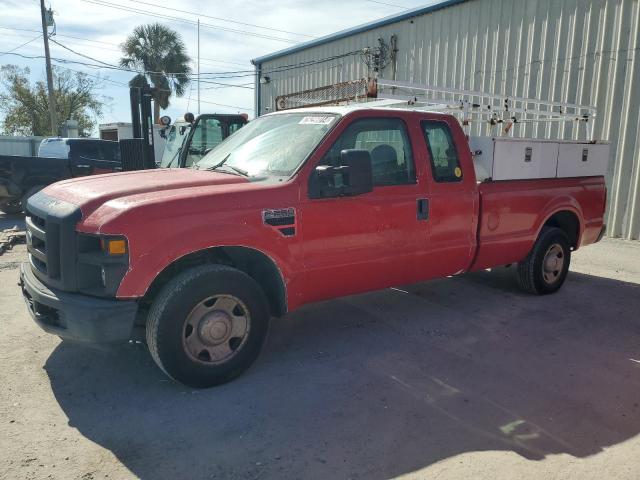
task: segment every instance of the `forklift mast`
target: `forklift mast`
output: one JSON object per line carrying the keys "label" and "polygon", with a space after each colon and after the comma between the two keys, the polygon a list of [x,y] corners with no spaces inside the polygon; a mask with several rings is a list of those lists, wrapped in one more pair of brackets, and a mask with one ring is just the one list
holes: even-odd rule
{"label": "forklift mast", "polygon": [[154,145],[153,127],[154,123],[151,103],[153,98],[153,88],[147,85],[140,87],[130,87],[130,102],[131,106],[133,138],[120,140],[120,147],[123,170],[129,171],[132,170],[151,169],[156,168]]}

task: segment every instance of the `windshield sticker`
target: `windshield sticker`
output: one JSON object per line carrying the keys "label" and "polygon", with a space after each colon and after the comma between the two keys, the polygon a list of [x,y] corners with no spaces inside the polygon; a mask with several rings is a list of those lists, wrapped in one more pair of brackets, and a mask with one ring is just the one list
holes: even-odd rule
{"label": "windshield sticker", "polygon": [[327,125],[331,123],[335,117],[331,116],[306,116],[298,123],[302,124]]}

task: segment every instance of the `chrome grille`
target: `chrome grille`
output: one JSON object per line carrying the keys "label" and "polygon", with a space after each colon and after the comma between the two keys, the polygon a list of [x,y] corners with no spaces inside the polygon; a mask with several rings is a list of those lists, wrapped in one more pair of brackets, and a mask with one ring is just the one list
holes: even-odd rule
{"label": "chrome grille", "polygon": [[42,192],[38,192],[28,200],[26,220],[27,244],[29,262],[35,275],[47,286],[73,292],[77,288],[76,281],[76,267],[77,251],[75,226],[82,216],[78,207],[63,201],[49,197]]}
{"label": "chrome grille", "polygon": [[29,256],[29,260],[32,266],[46,275],[48,275],[47,254],[46,223],[45,219],[32,214],[26,216],[27,246]]}

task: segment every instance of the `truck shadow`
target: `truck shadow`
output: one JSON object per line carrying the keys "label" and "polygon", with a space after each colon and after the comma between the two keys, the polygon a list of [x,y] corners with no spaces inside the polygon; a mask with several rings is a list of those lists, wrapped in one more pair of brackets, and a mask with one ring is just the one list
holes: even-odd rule
{"label": "truck shadow", "polygon": [[419,470],[440,460],[467,452],[495,450],[513,451],[534,462],[550,454],[565,453],[581,459],[640,434],[640,346],[640,285],[572,272],[562,292],[548,297],[527,297],[512,287],[512,271],[499,270],[361,295],[311,306],[274,322],[268,344],[256,365],[236,381],[214,389],[194,391],[173,383],[160,373],[141,344],[111,351],[90,350],[64,343],[58,346],[45,365],[54,393],[69,422],[86,437],[113,452],[125,466],[142,479],[203,478],[354,478],[381,479]]}

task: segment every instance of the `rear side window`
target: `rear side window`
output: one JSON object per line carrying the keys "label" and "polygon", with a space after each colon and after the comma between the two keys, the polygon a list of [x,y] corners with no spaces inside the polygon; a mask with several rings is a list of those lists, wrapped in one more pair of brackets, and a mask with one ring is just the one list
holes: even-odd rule
{"label": "rear side window", "polygon": [[432,121],[423,121],[421,124],[430,156],[431,166],[435,182],[457,182],[461,181],[463,177],[456,148],[448,125],[442,122]]}
{"label": "rear side window", "polygon": [[61,138],[53,138],[51,139],[43,139],[40,145],[38,152],[38,157],[59,158],[68,158],[70,149],[68,144],[65,139]]}

